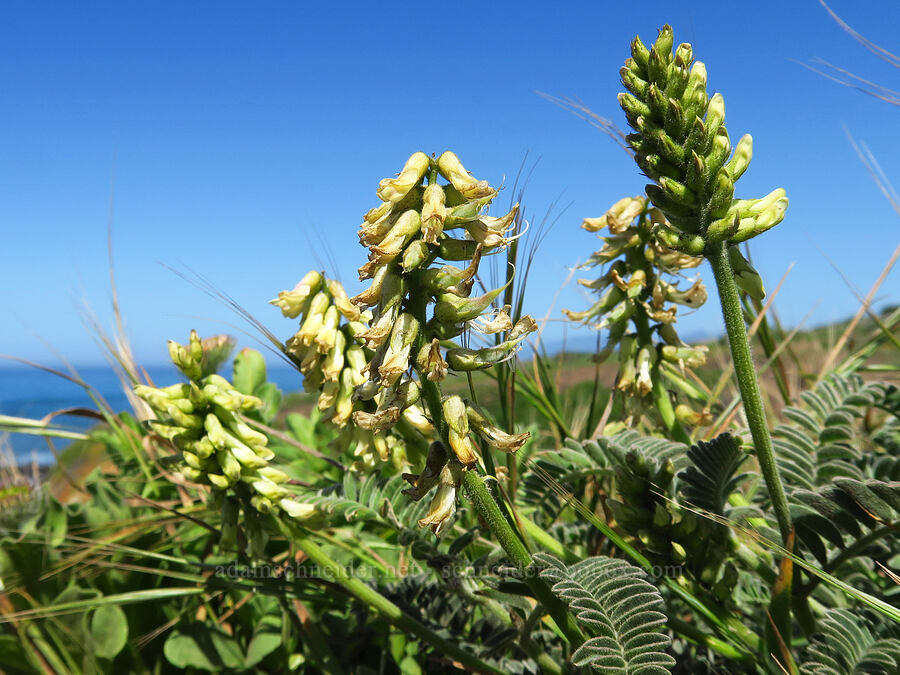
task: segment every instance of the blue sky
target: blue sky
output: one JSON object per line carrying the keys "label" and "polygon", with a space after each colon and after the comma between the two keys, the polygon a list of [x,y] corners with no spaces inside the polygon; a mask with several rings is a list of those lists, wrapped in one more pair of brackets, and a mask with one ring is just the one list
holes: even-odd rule
{"label": "blue sky", "polygon": [[[638,3],[349,3],[339,12],[323,3],[5,3],[0,11],[0,317],[0,352],[53,364],[53,348],[77,363],[96,363],[104,358],[80,318],[79,307],[86,301],[106,326],[112,326],[105,234],[111,200],[117,282],[127,327],[139,359],[151,365],[166,360],[165,338],[185,339],[190,328],[213,334],[242,324],[227,308],[171,272],[165,265],[200,273],[286,338],[295,327],[266,302],[318,264],[314,250],[326,242],[351,292],[359,288],[354,269],[366,259],[355,235],[362,214],[374,205],[377,181],[398,171],[411,152],[454,150],[476,177],[510,185],[525,155],[535,166],[525,200],[526,213],[538,220],[554,202],[567,207],[545,242],[532,275],[527,309],[542,318],[570,268],[594,250],[597,239],[579,228],[582,217],[599,215],[621,196],[639,194],[645,184],[632,161],[604,135],[534,92],[579,98],[594,111],[625,126],[616,102],[619,69],[635,33],[650,42],[663,22],[674,25],[676,42],[690,41],[709,72],[710,90],[724,93],[731,138],[753,133],[755,160],[737,188],[740,196],[756,197],[782,185],[792,201],[784,224],[752,244],[755,260],[771,288],[792,262],[796,264],[776,303],[783,319],[793,325],[815,307],[812,324],[851,315],[858,302],[826,261],[830,257],[864,294],[900,239],[900,222],[857,158],[843,128],[869,145],[887,175],[900,184],[900,110],[833,83],[797,65],[818,56],[885,85],[900,89],[900,73],[868,53],[837,26],[818,2],[682,3],[645,1]],[[900,3],[832,1],[832,8],[863,34],[895,52]],[[721,324],[714,296],[704,309],[682,319],[685,332],[717,333]],[[574,282],[560,292],[552,317],[588,302]],[[554,322],[547,337],[585,341],[589,333]],[[883,302],[899,299],[900,273],[894,271],[878,295]]]}

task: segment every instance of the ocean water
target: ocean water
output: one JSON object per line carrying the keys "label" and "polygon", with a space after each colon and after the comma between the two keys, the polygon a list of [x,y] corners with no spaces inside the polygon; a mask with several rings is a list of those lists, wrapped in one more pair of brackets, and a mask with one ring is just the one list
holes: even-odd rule
{"label": "ocean water", "polygon": [[[34,368],[17,366],[0,366],[0,414],[39,419],[55,411],[76,407],[97,408],[90,397],[81,386],[54,375]],[[130,410],[127,399],[114,372],[108,366],[91,366],[77,369],[79,376],[96,390],[115,411]],[[11,445],[16,459],[21,463],[30,463],[33,459],[42,465],[54,464],[54,457],[43,437],[20,434],[11,434],[5,438],[0,438],[0,443]],[[301,375],[288,366],[279,364],[268,368],[268,380],[276,383],[284,393],[301,389]],[[158,387],[184,380],[172,365],[146,368],[149,376]],[[53,423],[75,430],[84,430],[95,424],[94,420],[72,416],[57,416]],[[60,450],[69,443],[65,439],[53,439],[54,446]],[[227,367],[223,375],[230,376]]]}

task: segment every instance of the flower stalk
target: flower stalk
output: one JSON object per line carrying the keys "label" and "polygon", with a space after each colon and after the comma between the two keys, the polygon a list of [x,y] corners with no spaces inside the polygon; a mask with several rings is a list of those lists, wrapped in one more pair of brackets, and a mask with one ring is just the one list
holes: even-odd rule
{"label": "flower stalk", "polygon": [[721,94],[707,95],[707,72],[703,63],[694,59],[691,44],[681,44],[673,51],[673,31],[667,24],[649,49],[636,37],[631,44],[631,55],[620,72],[627,93],[620,94],[619,101],[634,132],[627,136],[636,162],[653,183],[645,187],[648,198],[666,217],[655,225],[654,235],[665,245],[686,254],[706,257],[713,269],[739,386],[756,452],[784,542],[788,541],[792,526],[782,482],[778,472],[741,309],[738,283],[756,298],[764,293],[759,275],[741,255],[737,245],[781,223],[789,202],[781,187],[758,199],[735,199],[735,184],[748,167],[752,156],[752,138],[746,134],[733,150],[725,123],[725,102]]}
{"label": "flower stalk", "polygon": [[756,373],[752,358],[737,286],[724,242],[707,246],[705,254],[712,267],[717,287],[736,376],[758,461],[768,489],[783,540],[787,542],[792,526],[785,491],[776,465],[773,446],[766,419]]}

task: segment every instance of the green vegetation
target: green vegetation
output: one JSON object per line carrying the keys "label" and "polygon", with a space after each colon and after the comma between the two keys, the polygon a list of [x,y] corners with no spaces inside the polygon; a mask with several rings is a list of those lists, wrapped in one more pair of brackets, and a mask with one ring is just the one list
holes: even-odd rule
{"label": "green vegetation", "polygon": [[[266,333],[275,350],[302,375],[303,394],[283,394],[267,380],[263,356],[244,348],[221,375],[234,344],[223,336],[168,345],[183,382],[161,386],[143,380],[123,338],[107,341],[134,405],[131,412],[113,411],[96,395],[98,426],[76,434],[55,423],[0,418],[4,430],[75,439],[48,478],[37,486],[11,466],[0,487],[0,663],[5,672],[251,672],[404,673],[471,671],[493,673],[892,673],[900,671],[897,528],[900,523],[900,395],[896,383],[898,309],[838,326],[788,334],[781,326],[743,243],[782,222],[789,202],[781,188],[760,199],[735,199],[735,184],[750,164],[753,143],[746,135],[732,149],[721,94],[707,95],[706,68],[666,25],[649,49],[636,37],[621,73],[627,92],[619,100],[634,133],[626,137],[638,167],[652,182],[641,196],[624,198],[583,226],[603,241],[586,266],[601,271],[581,283],[599,296],[593,306],[566,315],[603,331],[598,353],[549,355],[538,349],[517,364],[516,355],[540,327],[522,308],[529,265],[519,204],[497,218],[486,213],[498,190],[471,176],[453,153],[412,155],[397,175],[378,183],[379,204],[366,214],[358,235],[369,256],[358,272],[371,285],[351,299],[340,283],[315,270],[271,301],[294,326],[288,340]],[[708,345],[688,345],[676,331],[678,309],[705,303],[708,291],[696,270],[708,260],[727,329],[725,337]],[[503,271],[492,289],[481,269],[493,256]]]}

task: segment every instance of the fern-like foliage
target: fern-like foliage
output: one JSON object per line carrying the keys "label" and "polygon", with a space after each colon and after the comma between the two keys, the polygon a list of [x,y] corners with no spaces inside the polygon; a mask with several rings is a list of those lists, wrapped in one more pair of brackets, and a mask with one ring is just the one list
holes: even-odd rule
{"label": "fern-like foliage", "polygon": [[879,525],[900,525],[900,482],[886,482],[875,480],[860,481],[848,478],[836,478],[832,484],[814,491],[806,490],[795,490],[790,494],[792,516],[800,538],[820,561],[827,558],[826,542],[838,548],[845,547],[845,535],[857,540]]}
{"label": "fern-like foliage", "polygon": [[670,673],[675,661],[666,651],[670,645],[669,637],[660,630],[667,617],[661,612],[663,601],[658,590],[646,580],[642,571],[623,560],[603,557],[591,557],[569,566],[549,555],[540,553],[533,556],[541,577],[550,583],[554,593],[569,605],[579,624],[592,636],[573,653],[572,662],[577,666],[589,666],[596,671],[610,674],[635,675],[657,675]]}
{"label": "fern-like foliage", "polygon": [[[790,422],[776,426],[773,432],[777,461],[787,488],[789,504],[800,542],[820,561],[828,560],[830,547],[841,549],[880,524],[896,522],[899,514],[895,479],[900,478],[900,443],[895,432],[900,403],[894,387],[879,383],[865,383],[858,374],[841,375],[833,373],[811,390],[801,394],[802,406],[784,408],[783,414]],[[889,413],[887,422],[870,434],[860,422],[872,408],[881,408]]]}
{"label": "fern-like foliage", "polygon": [[802,406],[785,407],[783,414],[791,423],[778,425],[773,430],[773,441],[781,474],[787,486],[809,490],[828,483],[837,476],[863,480],[866,476],[866,460],[872,456],[865,451],[856,423],[872,407],[884,402],[886,394],[885,385],[878,383],[865,383],[858,374],[845,375],[831,374],[812,389],[801,394]]}
{"label": "fern-like foliage", "polygon": [[680,489],[683,499],[693,505],[719,515],[725,515],[728,498],[735,490],[740,482],[746,478],[746,474],[739,474],[738,470],[747,458],[747,454],[743,451],[740,439],[725,433],[708,442],[699,441],[688,450],[689,465],[679,476],[682,484]]}
{"label": "fern-like foliage", "polygon": [[313,504],[322,512],[336,518],[343,518],[345,522],[366,521],[376,521],[397,530],[415,529],[417,520],[422,517],[428,506],[428,500],[414,502],[401,492],[409,486],[399,475],[382,480],[375,476],[362,476],[350,471],[344,473],[342,482],[325,487],[316,494],[304,497],[305,502]]}
{"label": "fern-like foliage", "polygon": [[681,443],[660,438],[644,437],[630,429],[613,436],[581,442],[568,438],[561,448],[547,451],[536,456],[531,463],[531,470],[525,473],[521,482],[521,498],[523,503],[551,511],[560,507],[560,500],[546,485],[548,476],[577,496],[583,480],[591,476],[611,476],[617,467],[627,468],[629,461],[627,456],[640,457],[649,462],[654,468],[670,460],[676,471],[684,468],[688,462],[686,454],[687,446]]}
{"label": "fern-like foliage", "polygon": [[561,505],[559,497],[547,487],[547,478],[552,479],[569,491],[574,492],[582,481],[589,476],[609,474],[611,470],[610,463],[607,455],[596,441],[579,442],[573,439],[566,439],[561,448],[538,455],[531,461],[531,470],[525,473],[521,482],[522,499],[524,503],[535,506],[550,513],[557,511]]}
{"label": "fern-like foliage", "polygon": [[885,675],[900,672],[900,640],[892,637],[878,637],[864,619],[845,609],[830,609],[819,622],[820,633],[814,637],[807,649],[807,659],[801,666],[800,670],[803,675],[839,675],[872,674]]}

